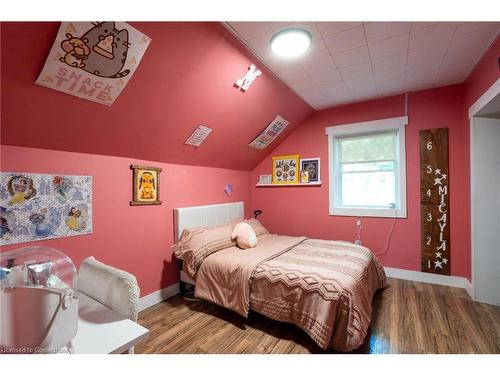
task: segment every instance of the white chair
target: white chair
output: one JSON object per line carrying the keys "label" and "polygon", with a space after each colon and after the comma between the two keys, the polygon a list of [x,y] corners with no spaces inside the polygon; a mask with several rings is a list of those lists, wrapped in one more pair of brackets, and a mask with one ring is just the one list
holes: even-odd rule
{"label": "white chair", "polygon": [[[137,321],[138,313],[138,303],[140,294],[140,290],[135,276],[125,271],[110,266],[98,261],[93,257],[88,257],[82,261],[78,273],[78,280],[77,284],[79,291],[99,302],[126,318]],[[133,347],[128,350],[129,355],[134,353]]]}

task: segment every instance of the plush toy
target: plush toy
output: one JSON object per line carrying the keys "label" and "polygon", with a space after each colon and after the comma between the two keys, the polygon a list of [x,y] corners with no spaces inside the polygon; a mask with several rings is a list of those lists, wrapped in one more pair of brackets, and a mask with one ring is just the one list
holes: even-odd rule
{"label": "plush toy", "polygon": [[233,230],[232,235],[232,240],[236,240],[238,246],[242,249],[254,248],[257,244],[257,237],[255,232],[251,226],[245,222],[241,222],[236,225]]}

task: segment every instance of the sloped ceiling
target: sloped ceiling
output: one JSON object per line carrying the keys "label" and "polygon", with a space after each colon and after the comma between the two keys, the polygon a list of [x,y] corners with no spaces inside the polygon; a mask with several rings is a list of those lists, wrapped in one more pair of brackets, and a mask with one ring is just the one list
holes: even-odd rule
{"label": "sloped ceiling", "polygon": [[[263,73],[245,94],[233,87],[235,80],[243,75],[251,63],[256,63],[255,58],[219,23],[130,23],[136,28],[153,39],[131,81],[112,106],[108,107],[39,86],[34,83],[44,64],[59,27],[59,23],[2,23],[1,36],[1,144],[127,157],[164,162],[251,170],[264,158],[298,125],[313,112],[312,108],[267,70],[259,65]],[[290,127],[266,150],[251,149],[248,145],[277,114],[290,121]],[[198,150],[183,144],[199,123],[215,129]]]}
{"label": "sloped ceiling", "polygon": [[[321,109],[409,92],[440,87],[463,82],[484,53],[499,34],[500,22],[229,22],[228,27],[274,72],[298,94],[316,109]],[[288,28],[303,28],[311,34],[312,42],[310,50],[298,59],[285,59],[275,56],[270,49],[270,40],[274,34]]]}

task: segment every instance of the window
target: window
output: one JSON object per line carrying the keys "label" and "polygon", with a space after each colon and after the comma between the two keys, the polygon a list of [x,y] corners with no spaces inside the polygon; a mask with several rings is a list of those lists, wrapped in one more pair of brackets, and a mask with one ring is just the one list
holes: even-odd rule
{"label": "window", "polygon": [[330,215],[390,217],[406,217],[405,125],[409,122],[407,116],[396,118],[334,126],[326,128],[329,142],[330,204]]}

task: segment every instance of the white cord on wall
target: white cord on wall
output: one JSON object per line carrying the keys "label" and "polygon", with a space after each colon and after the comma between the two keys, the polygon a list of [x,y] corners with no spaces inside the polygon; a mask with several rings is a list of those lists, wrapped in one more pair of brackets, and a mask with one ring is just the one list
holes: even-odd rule
{"label": "white cord on wall", "polygon": [[390,240],[392,236],[395,227],[396,221],[396,212],[397,212],[396,208],[394,208],[394,212],[393,221],[390,229],[387,236],[385,244],[382,251],[378,253],[375,253],[376,256],[381,256],[385,255],[388,251],[390,246]]}

